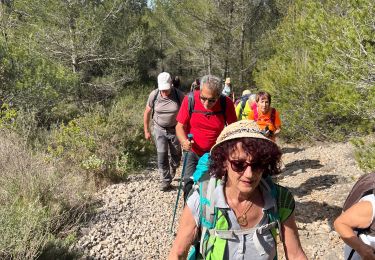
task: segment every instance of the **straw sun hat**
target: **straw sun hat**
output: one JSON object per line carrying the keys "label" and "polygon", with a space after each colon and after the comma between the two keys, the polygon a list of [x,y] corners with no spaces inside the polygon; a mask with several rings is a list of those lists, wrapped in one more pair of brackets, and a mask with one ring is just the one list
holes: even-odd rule
{"label": "straw sun hat", "polygon": [[236,122],[229,125],[223,129],[223,130],[217,139],[216,144],[211,148],[211,152],[222,143],[233,139],[241,138],[245,137],[250,138],[254,138],[263,139],[273,143],[276,145],[274,142],[263,135],[256,122],[251,120],[243,120]]}

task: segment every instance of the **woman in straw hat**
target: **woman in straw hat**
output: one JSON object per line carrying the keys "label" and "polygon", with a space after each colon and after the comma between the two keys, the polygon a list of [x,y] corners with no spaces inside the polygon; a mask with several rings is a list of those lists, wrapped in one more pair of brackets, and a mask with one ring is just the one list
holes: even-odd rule
{"label": "woman in straw hat", "polygon": [[[274,259],[277,251],[276,238],[281,237],[287,259],[307,259],[300,243],[294,213],[294,200],[291,194],[287,189],[272,182],[270,177],[280,173],[279,164],[281,156],[281,151],[275,143],[262,135],[256,123],[248,120],[243,120],[230,125],[223,130],[210,152],[211,156],[208,170],[211,177],[207,186],[203,185],[190,196],[182,214],[177,235],[168,259],[182,259],[186,257],[190,248],[189,257],[198,256],[208,259]],[[215,187],[210,188],[213,182]]]}

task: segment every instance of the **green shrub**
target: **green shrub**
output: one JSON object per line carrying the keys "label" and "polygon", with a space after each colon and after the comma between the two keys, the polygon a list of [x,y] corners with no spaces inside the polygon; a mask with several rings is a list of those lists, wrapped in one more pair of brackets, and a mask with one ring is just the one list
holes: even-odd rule
{"label": "green shrub", "polygon": [[145,165],[154,149],[153,145],[144,139],[143,126],[143,112],[149,91],[141,88],[132,93],[122,97],[115,101],[113,105],[107,110],[101,106],[97,106],[90,112],[52,130],[48,142],[48,151],[52,158],[58,158],[71,164],[78,165],[90,176],[93,176],[98,181],[103,178],[112,181],[118,181],[124,179],[128,173],[133,171]]}
{"label": "green shrub", "polygon": [[353,138],[351,141],[355,148],[355,153],[354,151],[355,158],[358,164],[361,169],[367,172],[373,171],[375,168],[375,142],[372,135],[364,138]]}
{"label": "green shrub", "polygon": [[11,105],[11,103],[7,102],[2,102],[4,103],[0,103],[0,126],[8,126],[12,125],[14,121],[17,116],[17,112]]}
{"label": "green shrub", "polygon": [[79,84],[79,77],[74,73],[72,73],[70,68],[65,67],[61,64],[40,53],[30,50],[34,45],[30,42],[28,47],[23,46],[18,40],[15,45],[10,41],[5,44],[0,40],[1,65],[0,74],[1,81],[0,84],[1,87],[0,94],[4,96],[11,96],[14,106],[18,109],[32,109],[37,112],[39,125],[48,126],[56,121],[71,120],[77,113],[72,100],[76,100],[77,91]]}
{"label": "green shrub", "polygon": [[23,201],[12,201],[12,203],[8,205],[1,205],[0,210],[0,226],[2,237],[0,241],[0,258],[26,259],[35,259],[40,254],[41,250],[47,243],[50,230],[50,217],[47,210],[37,201]]}
{"label": "green shrub", "polygon": [[110,130],[110,137],[117,148],[121,153],[121,155],[119,163],[126,167],[125,170],[130,171],[137,169],[148,162],[151,154],[155,154],[155,150],[154,145],[144,139],[143,122],[143,113],[149,92],[149,89],[140,89],[133,94],[121,97],[113,106],[108,117],[108,127]]}
{"label": "green shrub", "polygon": [[371,27],[375,6],[372,0],[356,1],[342,1],[338,3],[329,1],[298,0],[291,5],[287,15],[279,25],[267,38],[263,48],[271,47],[272,52],[267,52],[269,56],[265,57],[258,62],[257,69],[254,73],[255,80],[260,87],[267,90],[273,94],[273,104],[280,110],[283,123],[282,136],[290,141],[297,140],[342,140],[347,137],[371,132],[374,121],[374,91],[375,87],[374,74],[375,54],[374,47],[366,42],[373,40],[373,31]]}
{"label": "green shrub", "polygon": [[6,129],[1,129],[0,134],[0,230],[1,235],[0,244],[0,258],[23,259],[36,259],[47,246],[56,243],[61,239],[56,236],[58,232],[63,230],[69,235],[69,227],[74,223],[80,220],[85,211],[84,207],[79,205],[86,205],[93,191],[90,181],[58,164],[46,162],[44,155],[36,151],[32,152],[27,148],[26,141],[15,134]]}

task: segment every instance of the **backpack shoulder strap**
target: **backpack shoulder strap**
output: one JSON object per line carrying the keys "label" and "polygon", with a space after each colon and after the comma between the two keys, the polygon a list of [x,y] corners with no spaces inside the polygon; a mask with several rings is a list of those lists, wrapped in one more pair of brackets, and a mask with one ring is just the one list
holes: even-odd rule
{"label": "backpack shoulder strap", "polygon": [[215,227],[215,223],[216,219],[215,216],[217,212],[215,209],[213,198],[214,191],[216,187],[218,179],[212,177],[207,181],[203,181],[200,185],[200,214],[201,217],[200,221],[201,229],[200,248],[200,252],[204,257],[206,253],[206,248],[204,248],[208,245],[204,242],[209,238],[209,230]]}
{"label": "backpack shoulder strap", "polygon": [[257,106],[254,106],[253,112],[254,114],[254,121],[258,121],[258,110]]}
{"label": "backpack shoulder strap", "polygon": [[272,124],[275,125],[276,110],[277,109],[273,108],[271,110],[271,114],[270,119]]}
{"label": "backpack shoulder strap", "polygon": [[188,93],[188,105],[189,115],[190,119],[193,112],[195,104],[194,96],[194,92],[192,91]]}
{"label": "backpack shoulder strap", "polygon": [[160,92],[158,89],[154,97],[152,104],[152,113],[151,118],[155,117],[154,116],[155,107],[155,103]]}
{"label": "backpack shoulder strap", "polygon": [[200,183],[200,188],[199,186],[200,194],[200,199],[201,221],[201,226],[204,227],[209,228],[213,228],[214,226],[214,213],[215,213],[213,200],[213,194],[217,184],[217,179],[213,177],[211,177],[208,181],[204,181]]}
{"label": "backpack shoulder strap", "polygon": [[177,89],[176,88],[172,88],[174,89],[174,94],[176,98],[178,106],[179,108],[181,105],[181,101],[180,96]]}
{"label": "backpack shoulder strap", "polygon": [[220,96],[220,100],[221,112],[223,115],[224,119],[224,123],[227,127],[226,109],[226,96],[221,94]]}
{"label": "backpack shoulder strap", "polygon": [[246,105],[247,99],[242,99],[241,101],[241,105],[240,109],[239,114],[241,116],[241,120],[242,118],[244,109]]}
{"label": "backpack shoulder strap", "polygon": [[274,204],[272,208],[267,210],[266,212],[270,223],[272,222],[276,222],[277,224],[277,230],[275,227],[272,232],[271,230],[273,236],[276,237],[277,233],[279,234],[281,242],[283,239],[281,231],[281,222],[279,213],[279,209],[278,204],[279,206],[279,201],[278,196],[279,198],[279,192],[277,188],[275,183],[273,181],[270,176],[268,176],[263,178],[262,177],[261,181],[267,190],[271,193],[272,197],[274,200]]}

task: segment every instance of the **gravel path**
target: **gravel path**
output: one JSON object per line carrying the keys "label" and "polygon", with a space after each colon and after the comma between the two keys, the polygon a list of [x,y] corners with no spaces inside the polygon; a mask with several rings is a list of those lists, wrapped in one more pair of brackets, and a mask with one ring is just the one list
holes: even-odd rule
{"label": "gravel path", "polygon": [[[97,194],[97,199],[102,202],[94,218],[85,226],[80,229],[81,235],[74,247],[84,254],[84,259],[165,259],[173,241],[174,235],[169,231],[171,224],[177,191],[179,171],[173,184],[175,188],[168,192],[161,192],[158,188],[158,175],[154,164],[149,170],[142,174],[130,176],[126,183],[111,185]],[[302,245],[309,259],[342,259],[342,249],[343,243],[333,229],[332,221],[340,213],[342,204],[354,182],[362,173],[358,168],[353,158],[352,146],[348,143],[322,144],[309,147],[296,147],[283,145],[283,173],[278,179],[279,183],[289,188],[295,196],[296,202],[296,218]],[[177,218],[181,212],[182,198],[180,202]],[[174,232],[178,225],[176,220]]]}

